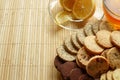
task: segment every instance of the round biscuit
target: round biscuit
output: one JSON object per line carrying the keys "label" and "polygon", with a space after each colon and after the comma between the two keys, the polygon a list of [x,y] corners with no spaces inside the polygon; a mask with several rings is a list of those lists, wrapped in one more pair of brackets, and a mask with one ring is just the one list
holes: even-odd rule
{"label": "round biscuit", "polygon": [[95,36],[89,36],[85,38],[84,43],[85,48],[89,51],[94,55],[96,55],[101,54],[104,49],[97,44],[95,38]]}
{"label": "round biscuit", "polygon": [[87,36],[94,35],[93,31],[92,30],[92,25],[91,24],[87,24],[86,26],[85,24],[84,31],[86,35]]}
{"label": "round biscuit", "polygon": [[96,35],[96,42],[101,46],[105,48],[111,48],[113,46],[110,39],[111,32],[110,32],[106,30],[101,30],[97,32]]}
{"label": "round biscuit", "polygon": [[120,48],[120,31],[113,31],[111,34],[111,40],[114,45]]}
{"label": "round biscuit", "polygon": [[83,46],[79,44],[77,40],[77,36],[75,32],[74,34],[71,35],[71,41],[74,47],[78,50]]}
{"label": "round biscuit", "polygon": [[107,80],[113,80],[113,71],[109,70],[107,73]]}
{"label": "round biscuit", "polygon": [[120,68],[120,51],[115,47],[111,48],[107,53],[107,58],[109,62],[110,66],[112,69],[119,68]]}
{"label": "round biscuit", "polygon": [[84,42],[85,37],[86,37],[83,29],[80,29],[77,33],[77,39],[80,45],[81,43],[83,46]]}
{"label": "round biscuit", "polygon": [[101,74],[102,74],[108,71],[109,67],[109,63],[108,63],[107,59],[102,56],[95,56],[93,57],[89,60],[87,67],[86,65],[86,67],[87,73],[91,76],[95,78],[99,78]]}
{"label": "round biscuit", "polygon": [[65,50],[72,54],[76,55],[77,54],[77,50],[72,44],[70,37],[69,37],[67,38],[66,38],[64,42],[64,46]]}
{"label": "round biscuit", "polygon": [[120,80],[120,69],[117,69],[113,71],[113,80]]}
{"label": "round biscuit", "polygon": [[59,46],[56,50],[59,57],[65,61],[73,61],[77,58],[76,57],[75,55],[72,55],[66,51],[65,50],[63,46]]}
{"label": "round biscuit", "polygon": [[104,73],[100,76],[100,80],[107,80],[107,76],[106,73]]}

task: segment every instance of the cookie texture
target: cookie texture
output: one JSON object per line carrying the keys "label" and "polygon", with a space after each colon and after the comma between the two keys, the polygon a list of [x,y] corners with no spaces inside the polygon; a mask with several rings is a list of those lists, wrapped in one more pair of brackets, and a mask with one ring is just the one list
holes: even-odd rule
{"label": "cookie texture", "polygon": [[64,47],[63,46],[59,46],[56,50],[58,55],[62,60],[67,61],[73,61],[77,58],[76,57],[75,55],[71,55],[69,52],[65,51]]}
{"label": "cookie texture", "polygon": [[110,66],[112,69],[119,68],[120,68],[120,51],[115,47],[114,47],[110,49],[107,54],[107,58],[109,62]]}
{"label": "cookie texture", "polygon": [[71,35],[71,41],[74,47],[78,50],[83,46],[79,44],[77,40],[77,34],[75,33]]}
{"label": "cookie texture", "polygon": [[60,71],[64,79],[67,80],[69,78],[71,70],[75,68],[77,68],[77,67],[76,63],[72,62],[67,62],[63,64],[62,63]]}
{"label": "cookie texture", "polygon": [[113,31],[111,34],[111,40],[114,45],[120,48],[120,31]]}
{"label": "cookie texture", "polygon": [[87,74],[84,74],[80,76],[79,79],[80,80],[95,80]]}
{"label": "cookie texture", "polygon": [[115,69],[117,70],[113,71],[113,80],[120,80],[120,69]]}
{"label": "cookie texture", "polygon": [[65,63],[64,62],[63,60],[58,57],[60,56],[56,56],[54,60],[54,64],[57,70],[60,71],[60,68],[61,64]]}
{"label": "cookie texture", "polygon": [[70,37],[69,37],[65,39],[64,44],[65,50],[72,54],[76,55],[77,53],[77,49],[72,45]]}
{"label": "cookie texture", "polygon": [[96,40],[99,45],[105,48],[111,48],[113,46],[110,39],[111,32],[110,32],[106,30],[100,30],[102,31],[98,31],[96,35]]}
{"label": "cookie texture", "polygon": [[81,68],[86,68],[86,64],[87,65],[89,60],[92,56],[93,55],[89,55],[89,54],[85,49],[83,46],[78,52],[77,57],[79,64]]}
{"label": "cookie texture", "polygon": [[81,43],[83,45],[84,44],[84,40],[86,36],[83,29],[80,29],[77,33],[77,39],[80,45]]}
{"label": "cookie texture", "polygon": [[107,73],[107,80],[113,80],[113,71],[109,70]]}
{"label": "cookie texture", "polygon": [[92,30],[92,25],[91,24],[87,24],[86,26],[85,24],[84,31],[86,35],[87,36],[94,35],[93,31]]}
{"label": "cookie texture", "polygon": [[89,36],[85,38],[84,43],[85,48],[89,51],[94,55],[96,55],[101,54],[104,49],[97,44],[95,38],[95,36]]}
{"label": "cookie texture", "polygon": [[100,80],[107,80],[107,75],[108,74],[104,73],[100,76]]}
{"label": "cookie texture", "polygon": [[109,50],[110,49],[105,49],[101,54],[101,56],[105,57],[106,59],[107,57],[107,53]]}
{"label": "cookie texture", "polygon": [[75,68],[71,70],[70,75],[70,80],[79,80],[79,77],[83,74],[82,69],[78,68]]}
{"label": "cookie texture", "polygon": [[107,59],[102,56],[95,56],[93,57],[89,60],[87,67],[86,65],[86,67],[87,73],[91,76],[95,78],[99,78],[101,74],[102,74],[108,71],[109,67],[109,63],[108,63]]}

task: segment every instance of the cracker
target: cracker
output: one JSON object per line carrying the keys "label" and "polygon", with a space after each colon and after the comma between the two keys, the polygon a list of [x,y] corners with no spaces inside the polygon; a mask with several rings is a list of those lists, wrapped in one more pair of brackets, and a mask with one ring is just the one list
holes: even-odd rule
{"label": "cracker", "polygon": [[120,68],[120,51],[115,47],[114,47],[110,49],[107,54],[107,58],[109,62],[110,66],[112,69],[119,68]]}
{"label": "cracker", "polygon": [[115,69],[117,70],[113,71],[113,80],[120,80],[120,69]]}
{"label": "cracker", "polygon": [[102,31],[98,31],[96,34],[96,40],[99,45],[105,48],[111,48],[113,46],[110,39],[111,32],[110,32],[106,30],[100,30]]}
{"label": "cracker", "polygon": [[66,51],[65,50],[63,46],[59,46],[56,50],[59,57],[65,61],[73,61],[77,58],[76,57],[75,55],[72,55]]}
{"label": "cracker", "polygon": [[86,37],[84,41],[84,45],[88,51],[89,51],[94,55],[96,55],[101,54],[104,49],[97,44],[95,38],[95,36],[89,36],[87,37]]}
{"label": "cracker", "polygon": [[113,31],[111,34],[111,40],[112,42],[115,46],[120,48],[120,31]]}
{"label": "cracker", "polygon": [[93,56],[89,55],[89,54],[85,49],[83,46],[78,52],[77,57],[79,64],[81,67],[81,68],[85,69],[87,64],[88,64],[89,59]]}
{"label": "cracker", "polygon": [[65,39],[64,44],[65,50],[72,54],[76,55],[77,54],[77,50],[72,44],[70,37],[69,37]]}
{"label": "cracker", "polygon": [[80,45],[81,43],[83,46],[84,42],[85,37],[86,37],[83,29],[80,29],[77,33],[77,39]]}
{"label": "cracker", "polygon": [[87,73],[91,76],[95,78],[99,78],[101,74],[102,74],[108,71],[109,67],[109,63],[108,63],[107,59],[102,56],[95,56],[93,57],[89,60],[87,67],[86,65],[86,67]]}
{"label": "cracker", "polygon": [[87,36],[94,35],[93,31],[92,30],[92,25],[91,24],[87,24],[86,26],[85,24],[84,31],[86,35]]}
{"label": "cracker", "polygon": [[77,37],[76,33],[75,33],[71,35],[71,41],[74,47],[78,50],[82,47],[82,45],[78,43],[77,38]]}

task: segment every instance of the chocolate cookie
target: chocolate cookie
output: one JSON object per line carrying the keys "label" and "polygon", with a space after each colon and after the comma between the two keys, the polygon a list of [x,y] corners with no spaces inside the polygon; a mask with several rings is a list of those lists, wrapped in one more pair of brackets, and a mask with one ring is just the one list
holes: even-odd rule
{"label": "chocolate cookie", "polygon": [[79,68],[74,68],[76,69],[72,69],[72,71],[70,73],[70,80],[79,80],[79,78],[83,73],[81,69]]}
{"label": "chocolate cookie", "polygon": [[63,64],[65,62],[58,57],[57,55],[54,60],[54,64],[57,70],[60,71],[60,67],[62,63]]}
{"label": "chocolate cookie", "polygon": [[77,64],[74,62],[65,62],[65,63],[61,65],[60,70],[61,73],[64,79],[67,80],[69,78],[71,70],[75,68],[77,68]]}
{"label": "chocolate cookie", "polygon": [[79,80],[95,80],[87,74],[82,74],[79,78]]}

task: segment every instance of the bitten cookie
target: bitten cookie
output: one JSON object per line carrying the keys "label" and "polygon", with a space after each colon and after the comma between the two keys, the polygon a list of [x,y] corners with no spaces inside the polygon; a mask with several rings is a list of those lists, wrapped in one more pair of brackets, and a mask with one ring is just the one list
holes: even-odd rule
{"label": "bitten cookie", "polygon": [[85,37],[86,37],[83,29],[80,29],[77,33],[77,39],[80,45],[81,43],[83,46],[84,42]]}
{"label": "bitten cookie", "polygon": [[71,35],[71,41],[74,47],[78,50],[83,46],[79,44],[77,40],[77,34],[75,33]]}
{"label": "bitten cookie", "polygon": [[89,36],[85,38],[84,42],[85,48],[89,51],[94,55],[96,55],[101,54],[104,49],[97,44],[95,38],[95,36]]}
{"label": "bitten cookie", "polygon": [[63,64],[62,64],[60,68],[60,71],[64,79],[67,80],[69,78],[71,70],[75,68],[77,68],[77,64],[73,62],[67,62]]}
{"label": "bitten cookie", "polygon": [[113,80],[120,80],[120,69],[115,69],[117,70],[113,71]]}
{"label": "bitten cookie", "polygon": [[64,44],[65,50],[72,54],[76,55],[77,53],[77,49],[74,49],[76,48],[72,45],[70,37],[69,37],[65,39]]}
{"label": "bitten cookie", "polygon": [[79,78],[79,80],[95,80],[87,74],[82,74]]}
{"label": "bitten cookie", "polygon": [[78,52],[77,57],[79,64],[81,68],[85,69],[87,64],[88,64],[89,59],[93,56],[89,55],[90,53],[87,52],[83,46]]}
{"label": "bitten cookie", "polygon": [[71,70],[70,75],[70,80],[79,80],[79,78],[83,73],[81,69],[79,68],[75,68]]}
{"label": "bitten cookie", "polygon": [[106,21],[102,21],[100,24],[99,30],[103,30],[112,31],[114,30],[110,24]]}
{"label": "bitten cookie", "polygon": [[76,57],[75,55],[72,55],[66,51],[65,50],[63,46],[59,46],[56,50],[59,57],[65,61],[73,61],[77,58]]}
{"label": "bitten cookie", "polygon": [[113,70],[112,72],[111,70],[107,72],[107,80],[113,80]]}
{"label": "bitten cookie", "polygon": [[115,47],[114,47],[110,49],[107,54],[107,58],[109,62],[110,66],[112,69],[119,68],[120,68],[120,51]]}
{"label": "bitten cookie", "polygon": [[100,80],[107,80],[107,76],[106,73],[104,73],[100,76]]}
{"label": "bitten cookie", "polygon": [[60,67],[62,63],[63,65],[64,61],[62,60],[57,56],[56,55],[54,62],[54,64],[57,70],[60,71]]}
{"label": "bitten cookie", "polygon": [[120,31],[113,31],[111,34],[111,40],[114,45],[120,48]]}
{"label": "bitten cookie", "polygon": [[109,67],[109,63],[108,63],[107,59],[102,56],[95,56],[93,57],[89,60],[87,67],[86,65],[86,67],[87,73],[91,76],[95,78],[99,78],[101,74],[102,74],[108,71]]}
{"label": "bitten cookie", "polygon": [[111,48],[113,46],[111,42],[110,37],[111,32],[110,32],[106,30],[100,30],[102,31],[98,31],[96,35],[96,40],[99,45],[105,48]]}
{"label": "bitten cookie", "polygon": [[93,31],[92,30],[92,25],[91,24],[87,24],[84,28],[84,33],[85,31],[86,36],[94,35]]}

